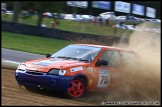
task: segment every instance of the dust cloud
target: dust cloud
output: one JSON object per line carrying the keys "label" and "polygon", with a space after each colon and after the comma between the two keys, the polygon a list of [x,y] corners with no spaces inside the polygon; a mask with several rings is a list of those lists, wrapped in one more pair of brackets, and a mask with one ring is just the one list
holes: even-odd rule
{"label": "dust cloud", "polygon": [[[112,89],[112,93],[108,91],[107,98],[113,100],[114,99],[122,101],[124,100],[131,101],[160,101],[161,97],[160,88],[160,83],[161,65],[160,67],[161,56],[160,58],[161,53],[160,49],[161,41],[160,34],[158,33],[150,32],[146,31],[142,30],[144,31],[135,31],[130,37],[127,45],[122,43],[114,44],[114,46],[121,47],[127,49],[132,50],[137,53],[138,57],[137,60],[139,61],[132,60],[134,59],[129,59],[130,63],[127,64],[127,70],[124,71],[119,83],[117,83],[121,86],[117,88],[115,93]],[[152,24],[145,23],[140,25],[137,27],[141,29],[149,28],[149,26],[153,26],[153,24]],[[133,64],[131,63],[134,62]]]}
{"label": "dust cloud", "polygon": [[[90,93],[86,98],[80,99],[78,100],[89,101],[94,102],[99,104],[104,101],[143,101],[150,102],[154,101],[155,103],[157,100],[158,104],[161,100],[160,83],[161,65],[160,67],[161,57],[161,52],[160,48],[161,44],[161,39],[160,37],[161,33],[150,32],[143,29],[155,26],[157,26],[152,23],[144,23],[136,27],[140,30],[138,30],[134,31],[131,35],[129,39],[128,44],[121,42],[116,43],[112,46],[119,47],[134,51],[137,55],[138,56],[136,60],[132,59],[127,59],[131,62],[124,66],[127,68],[123,71],[120,79],[116,79],[115,82],[112,87],[109,87],[105,92],[101,93]],[[81,41],[77,41],[77,43],[88,43],[101,45],[105,45],[104,43],[96,42],[98,41],[88,40],[79,40]]]}

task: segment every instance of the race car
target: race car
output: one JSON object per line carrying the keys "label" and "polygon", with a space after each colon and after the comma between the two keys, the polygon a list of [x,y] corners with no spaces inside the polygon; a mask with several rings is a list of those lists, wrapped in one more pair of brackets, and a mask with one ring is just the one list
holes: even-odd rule
{"label": "race car", "polygon": [[129,56],[134,56],[134,52],[130,51],[120,48],[107,46],[88,44],[70,44],[52,55],[47,53],[46,58],[44,58],[36,60],[31,60],[24,62],[20,63],[15,73],[15,77],[19,85],[25,86],[27,88],[34,88],[43,89],[51,91],[56,90],[63,92],[66,97],[71,98],[75,98],[80,97],[84,95],[86,91],[100,91],[108,88],[112,82],[112,80],[117,78],[121,75],[123,68],[123,67],[127,60]]}

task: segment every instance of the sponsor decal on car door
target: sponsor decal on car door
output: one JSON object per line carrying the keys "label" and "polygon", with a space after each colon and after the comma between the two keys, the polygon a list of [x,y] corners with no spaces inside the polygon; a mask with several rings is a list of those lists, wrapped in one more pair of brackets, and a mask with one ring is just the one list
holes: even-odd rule
{"label": "sponsor decal on car door", "polygon": [[108,87],[110,79],[110,70],[107,69],[99,68],[99,77],[97,87]]}

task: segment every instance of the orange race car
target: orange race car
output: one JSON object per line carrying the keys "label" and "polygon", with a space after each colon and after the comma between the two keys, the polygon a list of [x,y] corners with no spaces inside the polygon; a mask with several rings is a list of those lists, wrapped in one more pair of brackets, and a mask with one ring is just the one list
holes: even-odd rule
{"label": "orange race car", "polygon": [[21,63],[18,67],[15,74],[15,77],[19,85],[23,85],[27,88],[36,88],[50,90],[57,90],[61,91],[68,97],[79,97],[83,95],[86,91],[99,91],[105,89],[106,89],[110,86],[111,82],[111,80],[115,79],[119,77],[123,69],[123,67],[128,57],[132,56],[136,56],[134,52],[114,47],[97,45],[83,44],[73,44],[65,47],[54,54],[52,55],[48,54],[47,53],[46,58],[36,60],[32,60]]}

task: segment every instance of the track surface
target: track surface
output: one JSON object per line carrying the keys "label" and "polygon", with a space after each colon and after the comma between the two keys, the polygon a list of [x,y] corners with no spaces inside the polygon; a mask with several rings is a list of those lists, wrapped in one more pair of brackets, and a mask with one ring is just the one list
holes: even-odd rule
{"label": "track surface", "polygon": [[27,60],[31,60],[41,58],[45,58],[45,55],[34,54],[32,53],[25,52],[12,50],[3,48],[1,49],[2,53],[1,52],[2,59],[13,61],[20,62],[22,62]]}
{"label": "track surface", "polygon": [[[88,92],[84,97],[75,99],[65,99],[61,93],[53,93],[41,91],[37,90],[38,91],[31,91],[27,90],[23,87],[19,87],[16,81],[14,76],[15,70],[5,69],[7,68],[2,68],[2,98],[2,105],[15,105],[13,106],[24,105],[22,106],[28,105],[32,106],[33,105],[39,105],[46,106],[55,105],[53,106],[60,105],[64,105],[62,106],[69,105],[67,106],[74,105],[101,105],[104,100],[104,102],[113,101],[117,102],[122,101],[146,101],[150,102],[151,101],[157,102],[159,103],[155,103],[159,105],[160,97],[160,84],[155,82],[157,82],[158,81],[153,81],[153,86],[145,86],[144,84],[136,83],[136,85],[132,84],[133,85],[127,85],[127,83],[125,83],[117,86],[121,86],[118,88],[113,88],[113,90],[106,90],[108,91],[104,93]],[[129,90],[128,92],[128,88],[125,88],[128,87],[132,90]]]}
{"label": "track surface", "polygon": [[[30,106],[35,105],[47,105],[45,106],[52,105],[85,105],[90,105],[93,103],[89,103],[78,101],[76,101],[72,99],[64,99],[62,95],[57,93],[58,94],[53,93],[49,93],[42,91],[29,91],[27,90],[23,87],[19,87],[14,77],[14,70],[4,69],[2,67],[2,105],[12,105],[16,106],[21,105],[26,105]],[[93,105],[95,105],[94,102]]]}

